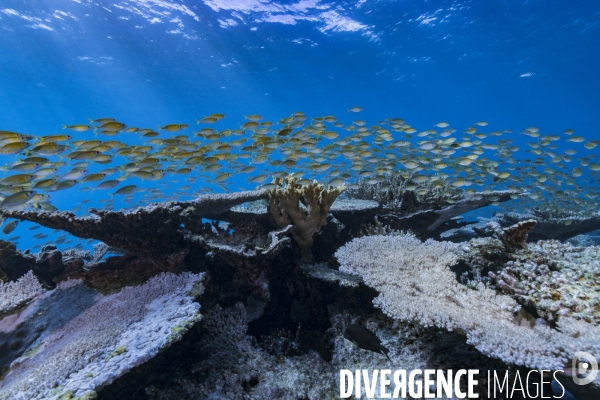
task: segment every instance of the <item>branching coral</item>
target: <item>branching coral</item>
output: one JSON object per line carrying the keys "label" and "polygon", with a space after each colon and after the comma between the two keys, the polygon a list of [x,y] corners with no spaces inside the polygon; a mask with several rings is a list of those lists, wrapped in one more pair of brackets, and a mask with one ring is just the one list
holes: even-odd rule
{"label": "branching coral", "polygon": [[297,178],[289,177],[284,180],[276,177],[276,184],[285,186],[268,191],[269,213],[274,223],[282,228],[293,224],[291,232],[294,239],[300,247],[303,260],[312,262],[313,256],[311,249],[313,242],[313,235],[318,232],[325,223],[331,206],[337,197],[344,191],[345,187],[339,187],[326,189],[324,185],[314,182],[307,185],[297,184]]}

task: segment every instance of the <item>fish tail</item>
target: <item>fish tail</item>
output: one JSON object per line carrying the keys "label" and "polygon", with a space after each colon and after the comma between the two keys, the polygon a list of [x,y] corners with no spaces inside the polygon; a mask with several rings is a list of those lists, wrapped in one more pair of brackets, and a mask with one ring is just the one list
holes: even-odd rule
{"label": "fish tail", "polygon": [[157,125],[159,131],[162,130],[162,127],[159,125]]}
{"label": "fish tail", "polygon": [[64,124],[62,124],[62,126],[63,128],[61,129],[67,129],[67,126]]}
{"label": "fish tail", "polygon": [[200,122],[200,120],[199,119],[195,119],[196,123],[199,124]]}

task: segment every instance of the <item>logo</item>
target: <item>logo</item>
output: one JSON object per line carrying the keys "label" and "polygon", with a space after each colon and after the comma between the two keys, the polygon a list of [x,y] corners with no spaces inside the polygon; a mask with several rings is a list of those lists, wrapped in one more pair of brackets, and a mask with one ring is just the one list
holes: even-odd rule
{"label": "logo", "polygon": [[595,358],[590,354],[586,352],[576,352],[572,360],[572,364],[573,378],[574,383],[578,385],[585,385],[591,383],[596,377],[598,373],[598,364]]}

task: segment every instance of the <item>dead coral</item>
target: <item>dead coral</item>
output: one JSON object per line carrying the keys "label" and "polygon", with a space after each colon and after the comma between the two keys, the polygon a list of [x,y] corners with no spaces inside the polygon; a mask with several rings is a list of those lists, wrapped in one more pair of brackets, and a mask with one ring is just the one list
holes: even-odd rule
{"label": "dead coral", "polygon": [[528,220],[526,221],[522,221],[507,228],[501,229],[497,223],[491,222],[487,224],[495,233],[498,238],[503,244],[507,251],[513,251],[517,249],[527,249],[527,243],[528,233],[536,226],[537,222],[536,220]]}
{"label": "dead coral", "polygon": [[[385,175],[382,181],[375,183],[368,183],[366,179],[359,180],[357,189],[348,189],[346,195],[349,199],[376,200],[384,210],[397,214],[405,215],[411,213],[421,210],[433,208],[438,208],[445,204],[446,194],[452,187],[446,182],[436,185],[429,182],[418,182],[414,180],[415,174],[402,175],[396,174],[391,175]],[[422,189],[421,194],[417,194],[418,189]],[[417,189],[408,189],[408,187],[413,187]],[[461,193],[457,191],[453,194]]]}
{"label": "dead coral", "polygon": [[594,231],[600,229],[600,213],[588,213],[567,211],[551,209],[535,209],[526,214],[512,213],[499,213],[493,218],[502,226],[508,226],[529,219],[535,219],[538,223],[531,231],[529,235],[531,241],[554,239],[564,241],[578,235]]}
{"label": "dead coral", "polygon": [[82,238],[91,238],[99,240],[109,245],[124,249],[138,255],[160,257],[180,251],[187,245],[180,231],[182,225],[194,226],[203,218],[215,218],[232,207],[250,201],[258,200],[266,197],[266,190],[204,195],[190,201],[159,203],[131,210],[119,211],[112,211],[91,209],[92,216],[79,217],[69,212],[49,212],[5,210],[4,214],[6,218],[31,221],[53,229],[60,229]]}
{"label": "dead coral", "polygon": [[418,211],[412,214],[404,216],[399,216],[391,213],[379,215],[378,218],[383,224],[388,225],[393,229],[400,230],[409,230],[420,236],[428,237],[436,232],[444,229],[443,224],[460,215],[479,208],[498,202],[502,202],[510,200],[512,196],[521,192],[507,190],[503,191],[486,192],[464,195],[454,202],[454,203],[440,209],[434,209]]}
{"label": "dead coral", "polygon": [[35,256],[18,251],[15,244],[11,242],[0,240],[0,271],[10,280],[16,280],[34,268],[36,261]]}
{"label": "dead coral", "polygon": [[198,235],[192,234],[188,231],[184,235],[185,240],[198,245],[222,257],[227,263],[236,268],[239,280],[254,286],[259,286],[264,290],[260,293],[264,298],[269,298],[268,286],[255,284],[258,282],[265,282],[264,276],[273,260],[290,242],[289,235],[293,226],[288,226],[281,230],[271,232],[266,235],[257,234],[253,236],[249,236],[242,233],[237,233],[230,234],[226,231],[221,230],[219,235]]}
{"label": "dead coral", "polygon": [[300,248],[303,260],[312,262],[314,258],[312,253],[313,235],[318,232],[325,223],[331,206],[337,197],[344,191],[346,187],[331,188],[327,189],[321,184],[314,182],[307,185],[297,184],[297,178],[289,177],[284,180],[276,178],[275,183],[283,187],[268,190],[269,214],[276,226],[283,228],[289,225],[293,225],[291,232],[294,239]]}

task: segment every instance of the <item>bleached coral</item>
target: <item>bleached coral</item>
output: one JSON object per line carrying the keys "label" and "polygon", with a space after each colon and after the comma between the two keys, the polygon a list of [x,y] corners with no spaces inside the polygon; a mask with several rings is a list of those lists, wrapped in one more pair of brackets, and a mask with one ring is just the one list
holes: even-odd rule
{"label": "bleached coral", "polygon": [[532,328],[529,324],[517,324],[512,313],[520,308],[513,299],[504,295],[500,295],[480,284],[478,290],[469,289],[459,284],[449,267],[458,261],[455,252],[460,245],[430,240],[423,243],[410,234],[395,236],[371,236],[355,239],[336,252],[341,271],[360,275],[367,285],[377,290],[380,294],[373,303],[394,319],[417,322],[425,326],[433,326],[465,333],[468,341],[484,354],[502,359],[503,361],[533,368],[550,369],[561,369],[565,366],[576,351],[585,351],[600,356],[600,328],[587,324],[573,328],[575,320],[565,319],[558,324],[558,331],[542,324]]}
{"label": "bleached coral", "polygon": [[0,316],[10,313],[13,310],[24,305],[38,295],[44,292],[43,288],[31,270],[16,281],[12,282],[0,283]]}
{"label": "bleached coral", "polygon": [[[178,276],[168,273],[155,276],[141,286],[127,287],[117,294],[102,297],[94,304],[59,328],[32,344],[28,352],[13,362],[0,390],[0,399],[54,398],[63,394],[71,396],[93,395],[95,391],[112,382],[132,368],[145,362],[176,340],[199,318],[199,305],[192,298],[203,290],[198,286],[203,274],[184,273]],[[80,281],[66,281],[55,290],[61,290],[65,286],[83,285]],[[35,315],[37,310],[33,309],[27,315]],[[34,302],[30,307],[36,308]]]}

